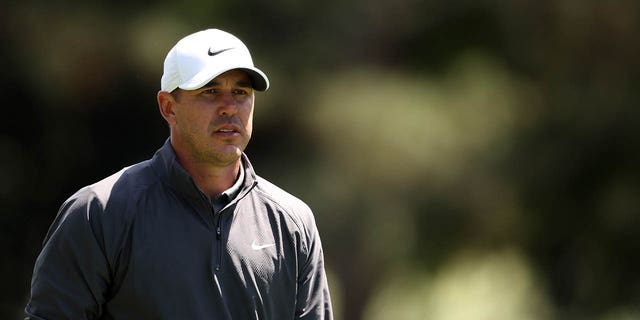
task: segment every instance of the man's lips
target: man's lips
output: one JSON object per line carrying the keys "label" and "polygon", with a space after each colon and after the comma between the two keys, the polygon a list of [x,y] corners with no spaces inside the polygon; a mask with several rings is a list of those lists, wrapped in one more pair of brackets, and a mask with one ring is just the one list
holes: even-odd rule
{"label": "man's lips", "polygon": [[213,133],[219,135],[232,136],[238,135],[242,132],[241,131],[239,127],[235,125],[222,125],[224,126],[219,126]]}

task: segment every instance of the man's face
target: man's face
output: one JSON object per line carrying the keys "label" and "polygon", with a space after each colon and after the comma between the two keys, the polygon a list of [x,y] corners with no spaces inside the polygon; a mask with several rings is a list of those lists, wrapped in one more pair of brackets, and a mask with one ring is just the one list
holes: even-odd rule
{"label": "man's face", "polygon": [[221,166],[225,166],[234,163],[245,149],[251,137],[254,101],[254,94],[250,78],[245,72],[238,70],[231,70],[222,74],[203,87],[195,90],[180,90],[175,94],[174,121],[170,124],[172,131],[172,142],[179,156],[186,157],[193,161]]}

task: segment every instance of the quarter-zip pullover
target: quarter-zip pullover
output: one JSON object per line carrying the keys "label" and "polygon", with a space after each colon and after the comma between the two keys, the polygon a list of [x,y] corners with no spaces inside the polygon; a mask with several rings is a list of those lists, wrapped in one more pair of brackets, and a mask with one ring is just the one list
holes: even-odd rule
{"label": "quarter-zip pullover", "polygon": [[256,175],[246,155],[242,155],[243,178],[235,197],[220,210],[215,210],[210,198],[200,191],[189,175],[177,161],[168,139],[165,145],[151,159],[126,168],[99,182],[81,189],[64,203],[45,238],[44,245],[34,267],[30,300],[26,308],[27,319],[263,319],[333,319],[321,243],[312,212],[305,203],[262,178]]}

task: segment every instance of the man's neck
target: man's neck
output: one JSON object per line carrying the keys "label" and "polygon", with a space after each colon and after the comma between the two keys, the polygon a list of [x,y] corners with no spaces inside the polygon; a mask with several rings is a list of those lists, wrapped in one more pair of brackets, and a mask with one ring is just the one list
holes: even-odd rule
{"label": "man's neck", "polygon": [[201,191],[211,198],[213,198],[233,186],[238,176],[240,165],[240,158],[235,163],[225,167],[218,167],[202,165],[192,165],[188,168],[183,165]]}
{"label": "man's neck", "polygon": [[195,161],[193,159],[189,159],[176,153],[178,161],[186,171],[187,171],[201,191],[211,198],[213,198],[233,186],[239,174],[241,158],[232,163],[227,165],[214,165],[210,163]]}

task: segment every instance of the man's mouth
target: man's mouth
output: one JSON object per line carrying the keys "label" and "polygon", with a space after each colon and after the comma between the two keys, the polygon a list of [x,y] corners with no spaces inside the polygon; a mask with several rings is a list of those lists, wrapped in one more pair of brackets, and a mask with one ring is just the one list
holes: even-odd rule
{"label": "man's mouth", "polygon": [[215,134],[221,136],[221,137],[230,138],[240,135],[240,129],[230,125],[228,126],[224,126],[220,128],[218,128],[215,132]]}

